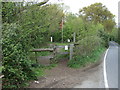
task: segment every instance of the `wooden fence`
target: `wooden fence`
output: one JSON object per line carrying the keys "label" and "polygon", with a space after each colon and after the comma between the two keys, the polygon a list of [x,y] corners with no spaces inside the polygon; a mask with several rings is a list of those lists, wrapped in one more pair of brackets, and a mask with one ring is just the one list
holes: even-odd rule
{"label": "wooden fence", "polygon": [[[50,58],[54,58],[57,53],[57,48],[61,46],[55,46],[52,48],[45,48],[35,49],[31,50],[31,52],[35,52],[36,62],[37,63],[38,63],[37,56],[37,52],[45,52],[43,51],[53,52],[53,57]],[[69,60],[71,60],[73,56],[74,53],[73,50],[75,46],[80,45],[78,44],[70,44],[69,46],[68,44],[69,50],[68,49],[69,54],[68,52],[69,56]],[[63,47],[62,46],[62,48],[63,48]]]}

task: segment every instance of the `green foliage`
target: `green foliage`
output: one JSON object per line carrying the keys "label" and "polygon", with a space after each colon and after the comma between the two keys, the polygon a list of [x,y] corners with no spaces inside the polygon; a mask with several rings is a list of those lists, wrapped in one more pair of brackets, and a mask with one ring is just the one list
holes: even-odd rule
{"label": "green foliage", "polygon": [[27,51],[25,50],[23,42],[20,42],[18,41],[20,37],[19,32],[20,30],[19,25],[15,24],[4,24],[3,27],[3,33],[2,42],[3,58],[2,62],[4,67],[4,68],[2,72],[4,74],[3,83],[3,88],[17,88],[22,86],[22,84],[25,85],[23,84],[29,80],[34,79],[36,79],[35,73],[32,71],[30,61],[28,59],[27,55]]}
{"label": "green foliage", "polygon": [[87,56],[81,57],[83,56],[78,55],[73,57],[73,59],[68,62],[68,66],[72,68],[78,68],[87,66],[89,64],[96,62],[100,59],[101,54],[105,51],[105,48],[101,47],[96,49],[92,52],[92,53]]}
{"label": "green foliage", "polygon": [[[107,33],[103,30],[99,30],[98,33],[99,37],[102,37],[100,38],[106,42],[107,45],[109,37]],[[105,46],[106,46],[106,45],[105,44]]]}
{"label": "green foliage", "polygon": [[40,67],[36,67],[31,69],[34,71],[35,71],[36,76],[39,77],[44,75],[44,69]]}
{"label": "green foliage", "polygon": [[43,66],[43,69],[51,69],[57,66],[57,64],[51,64],[48,66]]}
{"label": "green foliage", "polygon": [[118,42],[120,45],[120,26],[118,29]]}
{"label": "green foliage", "polygon": [[86,37],[86,36],[90,36],[97,35],[98,31],[100,30],[104,30],[104,26],[103,25],[98,23],[99,24],[94,24],[94,22],[89,22],[83,21],[85,20],[80,17],[78,17],[75,15],[68,14],[66,18],[66,22],[64,26],[64,32],[63,30],[64,35],[63,33],[64,37],[64,41],[68,39],[68,38],[72,40],[70,41],[73,41],[73,33],[76,33],[76,41],[78,41]]}
{"label": "green foliage", "polygon": [[51,55],[51,52],[47,51],[43,51],[45,52],[39,52],[38,51],[37,56],[47,56]]}
{"label": "green foliage", "polygon": [[71,67],[77,68],[83,66],[84,66],[89,63],[93,63],[91,62],[96,61],[98,56],[99,56],[99,52],[102,52],[99,49],[105,46],[105,40],[103,40],[103,36],[106,39],[104,36],[100,35],[99,31],[100,33],[100,31],[104,31],[104,29],[103,25],[98,23],[99,24],[94,24],[94,22],[87,22],[81,19],[79,18],[81,17],[77,17],[80,19],[77,19],[79,23],[78,23],[77,27],[78,25],[78,29],[76,30],[72,29],[75,31],[72,31],[77,33],[77,35],[76,36],[78,45],[75,47],[74,48],[74,52],[73,59],[68,62],[68,66]]}
{"label": "green foliage", "polygon": [[119,40],[118,37],[119,39],[118,35],[119,37],[119,32],[118,28],[114,28],[110,34],[110,40],[113,41],[117,42],[118,44]]}
{"label": "green foliage", "polygon": [[[29,37],[30,39],[28,41],[29,45],[32,45],[32,47],[37,48],[39,48],[41,45],[50,40],[50,36],[53,36],[55,38],[59,36],[57,36],[58,30],[57,33],[54,34],[55,31],[59,29],[59,24],[61,21],[61,19],[63,15],[62,11],[59,6],[60,5],[46,5],[41,7],[39,6],[34,6],[36,5],[32,6],[28,8],[23,12],[20,12],[22,13],[18,15],[22,18],[20,19],[19,20],[20,24],[22,27],[23,38]],[[34,41],[34,43],[30,44],[30,43]]]}
{"label": "green foliage", "polygon": [[88,36],[90,37],[85,37],[85,38],[79,41],[78,40],[79,45],[75,47],[74,52],[75,50],[75,55],[80,55],[82,57],[86,56],[93,52],[96,48],[100,47],[102,44],[101,45],[102,41],[101,38],[100,38],[96,36]]}
{"label": "green foliage", "polygon": [[66,17],[66,22],[63,29],[64,30],[63,33],[64,37],[63,35],[64,39],[64,41],[67,41],[67,39],[71,39],[69,40],[73,41],[73,33],[76,33],[76,41],[80,40],[77,38],[79,37],[83,37],[82,34],[83,32],[84,34],[84,30],[85,30],[87,26],[86,23],[81,19],[83,18],[80,18],[73,14],[68,14]]}
{"label": "green foliage", "polygon": [[83,20],[90,21],[94,21],[95,25],[97,23],[100,23],[104,26],[105,30],[105,31],[110,32],[111,32],[115,25],[114,17],[115,17],[107,8],[106,6],[102,5],[102,3],[94,3],[96,4],[92,4],[89,6],[85,7],[82,9],[80,9],[79,13],[80,17],[83,17],[85,19]]}
{"label": "green foliage", "polygon": [[3,68],[5,67],[1,66],[0,67],[0,73],[1,73]]}
{"label": "green foliage", "polygon": [[[17,17],[17,15],[21,10],[23,6],[23,2],[2,2],[2,18],[3,24],[5,22],[10,23],[15,22],[17,18],[16,15]],[[21,8],[21,9],[20,10],[20,8]]]}
{"label": "green foliage", "polygon": [[62,36],[62,34],[61,30],[57,30],[56,32],[52,33],[51,37],[52,35],[53,37],[53,42],[61,42],[62,38],[61,34]]}
{"label": "green foliage", "polygon": [[[3,88],[18,88],[26,85],[29,80],[31,80],[35,79],[39,76],[40,76],[44,75],[42,66],[40,67],[35,68],[31,67],[31,63],[35,63],[30,60],[31,58],[29,50],[35,48],[45,47],[47,43],[45,43],[50,41],[50,37],[52,36],[54,42],[60,42],[61,40],[61,35],[60,24],[62,21],[62,19],[65,15],[62,10],[61,5],[53,4],[45,4],[49,1],[47,0],[40,3],[35,4],[31,3],[26,3],[25,7],[21,1],[21,3],[17,2],[3,2],[2,12],[3,24],[2,48],[3,52],[3,58],[2,62],[4,67],[2,71],[5,76],[3,79]],[[73,41],[73,34],[75,31],[76,35],[76,40],[80,45],[75,48],[75,55],[73,59],[68,64],[68,66],[73,67],[77,67],[85,65],[86,63],[95,61],[97,57],[103,49],[96,49],[102,47],[102,45],[106,45],[110,38],[115,38],[113,39],[117,40],[117,29],[113,28],[115,24],[113,20],[114,16],[103,6],[99,3],[97,3],[85,8],[80,12],[84,12],[85,16],[85,17],[81,16],[79,17],[73,14],[70,14],[66,15],[66,17],[64,21],[63,34],[64,41],[67,42],[67,38]],[[64,57],[68,57],[68,55],[55,55],[57,56],[53,59],[51,63],[57,63],[60,59]],[[43,56],[51,54],[52,53],[46,52],[42,52],[44,53],[39,53],[39,55]],[[88,22],[83,18],[87,18],[90,16],[92,17],[92,21]],[[52,65],[48,67],[44,67],[44,68],[48,68],[50,69],[55,66],[56,66],[56,64],[52,64]],[[65,45],[69,43],[67,43],[54,43],[57,45]],[[91,12],[96,15],[91,16]],[[98,22],[95,24],[93,23]],[[78,50],[79,47],[79,52]],[[65,50],[60,50],[63,51]]]}
{"label": "green foliage", "polygon": [[[59,29],[59,24],[63,15],[62,9],[61,9],[59,5],[48,5],[40,6],[46,3],[35,4],[33,5],[23,6],[23,3],[9,3],[5,2],[4,4],[3,2],[3,17],[3,35],[2,39],[3,57],[3,67],[4,65],[3,73],[5,76],[3,79],[3,88],[17,88],[26,85],[26,81],[27,82],[30,80],[36,79],[39,74],[41,75],[43,73],[41,69],[33,69],[31,66],[32,60],[31,62],[29,53],[30,54],[29,50],[33,48],[39,48],[44,45],[46,41],[49,41],[50,36],[57,30]],[[50,54],[45,52],[46,53],[42,53],[39,55],[45,56],[43,55]],[[34,71],[34,70],[38,70],[39,71]]]}

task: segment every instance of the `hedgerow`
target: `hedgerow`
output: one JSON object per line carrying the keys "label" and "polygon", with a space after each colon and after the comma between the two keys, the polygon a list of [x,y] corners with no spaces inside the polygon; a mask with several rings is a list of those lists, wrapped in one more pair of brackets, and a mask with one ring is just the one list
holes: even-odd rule
{"label": "hedgerow", "polygon": [[20,34],[20,26],[15,23],[9,24],[5,24],[7,23],[3,24],[3,30],[2,43],[3,57],[2,62],[4,67],[2,73],[4,74],[3,83],[3,88],[16,88],[24,86],[27,81],[32,79],[36,79],[36,75],[35,74],[33,70],[32,72],[30,60],[28,59],[27,54],[28,50],[27,52],[24,47],[25,47],[24,44],[28,42],[19,42],[22,40],[19,40],[21,35]]}

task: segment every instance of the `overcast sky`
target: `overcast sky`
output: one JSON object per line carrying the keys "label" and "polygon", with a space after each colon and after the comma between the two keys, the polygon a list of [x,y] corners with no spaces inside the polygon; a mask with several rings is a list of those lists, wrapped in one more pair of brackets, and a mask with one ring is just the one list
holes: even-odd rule
{"label": "overcast sky", "polygon": [[70,9],[69,11],[73,12],[74,13],[78,13],[79,9],[89,5],[93,4],[97,2],[99,2],[106,6],[107,7],[110,12],[111,10],[111,14],[112,13],[116,16],[115,19],[116,23],[118,23],[118,4],[119,0],[49,0],[51,1],[49,2],[56,3],[59,1],[59,3],[63,3],[71,8]]}
{"label": "overcast sky", "polygon": [[[106,6],[107,7],[110,12],[111,10],[111,14],[112,12],[115,16],[115,20],[117,24],[118,22],[118,3],[120,0],[49,0],[49,3],[63,3],[68,6],[70,7],[69,11],[74,13],[78,13],[79,9],[83,8],[84,7],[88,6],[95,3],[99,3],[99,2]],[[25,1],[29,1],[40,2],[45,0],[23,0]],[[17,1],[24,1],[22,0],[14,0]],[[13,0],[7,0],[10,1],[15,1]],[[119,23],[120,21],[120,16],[119,18]],[[4,1],[6,0],[2,0]],[[120,15],[120,12],[119,13]]]}

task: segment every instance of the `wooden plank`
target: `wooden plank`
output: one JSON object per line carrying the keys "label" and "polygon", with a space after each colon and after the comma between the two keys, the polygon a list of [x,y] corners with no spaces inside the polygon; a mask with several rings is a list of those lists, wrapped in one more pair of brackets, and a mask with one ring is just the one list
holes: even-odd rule
{"label": "wooden plank", "polygon": [[40,49],[34,49],[30,51],[35,52],[48,51],[53,52],[55,50],[52,48],[42,48]]}

